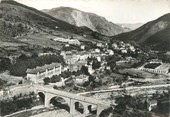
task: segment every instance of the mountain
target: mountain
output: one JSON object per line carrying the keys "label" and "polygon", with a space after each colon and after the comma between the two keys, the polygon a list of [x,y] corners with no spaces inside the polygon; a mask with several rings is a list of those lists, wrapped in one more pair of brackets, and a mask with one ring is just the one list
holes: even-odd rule
{"label": "mountain", "polygon": [[2,0],[0,4],[0,24],[2,31],[1,29],[0,35],[7,36],[11,36],[15,37],[19,35],[22,35],[28,32],[35,33],[39,32],[43,32],[50,33],[54,31],[55,32],[65,32],[81,35],[88,34],[86,35],[103,36],[98,33],[84,26],[77,27],[66,22],[51,16],[34,8],[30,7],[27,6],[12,0]]}
{"label": "mountain", "polygon": [[135,30],[125,33],[120,34],[112,37],[114,38],[112,39],[117,39],[127,41],[134,41],[138,43],[138,44],[143,46],[144,45],[149,46],[154,49],[159,50],[170,50],[170,13],[169,13],[167,14],[166,14],[153,21],[151,21],[138,28]]}
{"label": "mountain", "polygon": [[96,14],[84,12],[73,8],[67,7],[58,7],[60,8],[55,8],[48,10],[44,10],[42,11],[58,19],[62,20],[71,24],[79,27],[84,26],[85,26],[91,29],[92,30],[104,35],[111,36],[122,33],[123,32],[127,31],[127,29],[125,29],[113,23],[106,20],[106,18],[96,15]]}
{"label": "mountain", "polygon": [[120,26],[124,28],[130,29],[129,30],[129,31],[134,30],[142,26],[144,24],[142,23],[133,23],[135,24],[131,23],[120,23],[122,24],[117,24]]}
{"label": "mountain", "polygon": [[[2,0],[0,6],[0,13],[1,27],[3,28],[9,28],[14,27],[16,31],[16,33],[19,32],[18,29],[19,31],[18,27],[23,29],[28,28],[34,29],[38,31],[43,30],[47,28],[48,29],[60,31],[65,31],[75,33],[79,33],[84,32],[84,33],[88,32],[90,33],[93,31],[85,27],[77,27],[61,20],[55,18],[42,12],[35,9],[19,3],[14,1],[8,0]],[[9,36],[10,33],[12,33],[11,31],[7,31]],[[20,33],[22,33],[26,30],[21,30],[24,31]],[[16,34],[12,35],[15,36],[15,35]],[[18,25],[20,26],[15,26]],[[5,30],[7,29],[3,29]]]}
{"label": "mountain", "polygon": [[69,38],[78,39],[81,43],[86,44],[89,42],[102,42],[110,39],[110,37],[100,34],[84,26],[78,27],[70,24],[64,21],[58,19],[36,9],[11,0],[2,0],[0,3],[0,55],[4,56],[3,54],[7,55],[14,54],[19,54],[23,52],[24,51],[31,52],[38,52],[43,50],[43,48],[53,48],[60,51],[65,44],[66,43],[56,42],[53,39],[57,37]]}

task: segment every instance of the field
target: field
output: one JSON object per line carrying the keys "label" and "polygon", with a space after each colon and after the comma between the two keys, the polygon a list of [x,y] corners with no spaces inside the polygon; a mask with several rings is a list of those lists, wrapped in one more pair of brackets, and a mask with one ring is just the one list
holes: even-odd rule
{"label": "field", "polygon": [[136,69],[132,68],[130,69],[125,69],[119,70],[120,73],[124,73],[124,74],[128,73],[129,74],[137,77],[148,78],[154,78],[155,76],[155,74],[150,73]]}
{"label": "field", "polygon": [[22,77],[12,76],[10,75],[8,71],[4,72],[0,74],[0,79],[7,81],[10,85],[10,83],[15,83],[15,84],[19,83],[22,79]]}
{"label": "field", "polygon": [[56,37],[51,35],[45,34],[33,34],[35,35],[26,36],[18,39],[21,41],[25,43],[28,43],[32,45],[37,45],[43,47],[50,47],[54,48],[58,50],[62,48],[62,45],[63,43],[56,42],[52,40],[49,39],[53,39]]}

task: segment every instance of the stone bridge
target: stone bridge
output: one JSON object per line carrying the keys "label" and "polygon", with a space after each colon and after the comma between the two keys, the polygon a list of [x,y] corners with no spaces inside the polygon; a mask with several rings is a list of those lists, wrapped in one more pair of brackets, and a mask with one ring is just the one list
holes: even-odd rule
{"label": "stone bridge", "polygon": [[74,114],[75,116],[77,110],[76,109],[81,106],[81,107],[83,111],[81,112],[82,114],[82,116],[87,116],[91,114],[92,110],[94,110],[92,107],[95,107],[95,114],[98,116],[99,116],[101,112],[110,107],[111,104],[107,102],[104,102],[104,101],[92,98],[79,95],[67,92],[66,92],[59,90],[54,89],[44,86],[38,85],[34,85],[34,92],[40,95],[44,98],[44,106],[48,108],[49,107],[52,100],[56,98],[62,98],[68,106],[69,108],[69,113],[74,117]]}

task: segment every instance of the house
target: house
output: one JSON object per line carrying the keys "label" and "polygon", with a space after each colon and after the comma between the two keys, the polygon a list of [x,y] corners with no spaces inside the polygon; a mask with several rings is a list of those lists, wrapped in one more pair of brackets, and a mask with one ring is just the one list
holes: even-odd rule
{"label": "house", "polygon": [[61,51],[60,55],[64,58],[62,59],[66,59],[66,52],[65,51]]}
{"label": "house", "polygon": [[62,37],[57,37],[53,39],[54,41],[67,42],[67,39],[66,39]]}
{"label": "house", "polygon": [[0,97],[3,97],[4,93],[4,92],[5,91],[0,89]]}
{"label": "house", "polygon": [[128,53],[127,52],[127,50],[125,49],[121,49],[121,53],[124,54]]}
{"label": "house", "polygon": [[122,40],[121,42],[120,40],[119,45],[124,46],[125,44]]}
{"label": "house", "polygon": [[93,52],[91,52],[91,57],[96,57],[94,58],[100,57],[104,56],[102,55],[104,54]]}
{"label": "house", "polygon": [[26,78],[34,83],[39,83],[43,82],[43,79],[47,77],[52,77],[52,76],[61,74],[61,64],[59,63],[54,63],[46,65],[39,67],[37,67],[33,69],[27,69],[26,74],[27,72],[27,74]]}
{"label": "house", "polygon": [[136,50],[134,46],[129,46],[129,49],[134,52],[136,51],[134,50]]}
{"label": "house", "polygon": [[154,100],[150,102],[149,106],[149,110],[150,112],[153,108],[157,107],[157,102],[158,101]]}
{"label": "house", "polygon": [[88,57],[91,58],[91,53],[84,51],[77,54],[81,55],[80,56],[79,60],[86,60]]}
{"label": "house", "polygon": [[80,49],[84,50],[85,49],[85,45],[81,45]]}
{"label": "house", "polygon": [[76,76],[74,80],[75,84],[80,85],[82,85],[89,80],[87,75],[79,75],[81,76]]}
{"label": "house", "polygon": [[113,49],[118,49],[118,45],[115,43],[112,44]]}
{"label": "house", "polygon": [[114,51],[110,49],[108,51],[107,49],[107,53],[111,56],[114,55]]}
{"label": "house", "polygon": [[97,47],[104,47],[104,45],[102,43],[98,42],[96,44]]}
{"label": "house", "polygon": [[68,70],[71,71],[71,72],[80,70],[83,65],[84,67],[87,63],[87,61],[79,61],[73,64],[69,64]]}
{"label": "house", "polygon": [[110,66],[106,66],[107,71],[108,70],[111,70],[111,67]]}
{"label": "house", "polygon": [[66,71],[70,68],[66,65],[62,66],[62,72]]}
{"label": "house", "polygon": [[88,66],[88,71],[90,74],[94,73],[94,70],[92,69],[92,65],[88,65],[87,68]]}
{"label": "house", "polygon": [[99,55],[97,58],[98,63],[99,62],[101,62],[101,57]]}
{"label": "house", "polygon": [[96,53],[100,53],[100,49],[96,48],[95,51]]}
{"label": "house", "polygon": [[69,64],[73,64],[79,60],[80,60],[80,56],[82,56],[76,52],[70,51],[65,51],[67,52],[63,51],[60,53],[61,57],[62,55],[65,61],[65,63]]}
{"label": "house", "polygon": [[65,81],[62,77],[61,80],[61,81],[54,83],[49,83],[49,85],[60,87],[66,86],[65,85]]}
{"label": "house", "polygon": [[69,44],[65,44],[65,47],[69,47],[70,45]]}
{"label": "house", "polygon": [[156,59],[153,59],[149,60],[149,63],[162,63],[162,60]]}
{"label": "house", "polygon": [[69,42],[67,43],[74,45],[80,45],[80,42],[76,39],[71,39],[67,41]]}
{"label": "house", "polygon": [[79,60],[80,59],[80,55],[74,54],[68,56],[67,54],[65,61],[67,64],[73,64]]}

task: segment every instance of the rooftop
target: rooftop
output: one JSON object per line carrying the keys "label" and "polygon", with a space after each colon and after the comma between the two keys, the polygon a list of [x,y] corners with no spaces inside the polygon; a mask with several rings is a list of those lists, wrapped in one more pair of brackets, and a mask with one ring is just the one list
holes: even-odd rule
{"label": "rooftop", "polygon": [[78,79],[83,79],[89,77],[86,75],[81,74],[81,75],[75,77]]}
{"label": "rooftop", "polygon": [[170,64],[166,63],[164,63],[162,64],[155,69],[160,69],[166,71],[168,71],[170,68]]}

